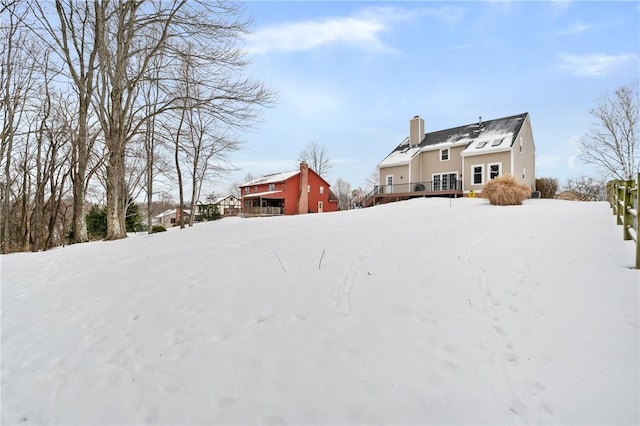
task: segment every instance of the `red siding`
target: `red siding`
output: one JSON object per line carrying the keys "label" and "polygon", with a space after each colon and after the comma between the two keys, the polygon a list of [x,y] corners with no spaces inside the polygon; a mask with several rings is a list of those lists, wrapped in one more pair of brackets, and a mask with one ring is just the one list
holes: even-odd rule
{"label": "red siding", "polygon": [[[298,212],[298,204],[301,193],[300,183],[301,177],[299,172],[283,182],[272,184],[276,187],[270,189],[269,184],[249,185],[249,194],[267,192],[271,190],[283,190],[283,194],[278,194],[262,197],[265,198],[284,198],[284,211],[285,215],[292,215],[306,212]],[[337,211],[338,204],[337,201],[330,201],[330,185],[312,170],[308,169],[309,188],[303,188],[301,189],[308,192],[308,212],[318,212],[318,202],[322,202],[323,206],[323,212],[332,212]],[[248,195],[245,192],[247,187],[240,187],[242,196]],[[323,188],[323,194],[319,193],[321,185]]]}
{"label": "red siding", "polygon": [[[322,201],[323,207],[323,212],[332,212],[337,211],[337,202],[333,202],[329,201],[330,191],[330,185],[312,170],[309,170],[309,184],[310,188],[309,195],[309,212],[318,213],[318,202]],[[320,193],[320,187],[323,186],[323,194]]]}

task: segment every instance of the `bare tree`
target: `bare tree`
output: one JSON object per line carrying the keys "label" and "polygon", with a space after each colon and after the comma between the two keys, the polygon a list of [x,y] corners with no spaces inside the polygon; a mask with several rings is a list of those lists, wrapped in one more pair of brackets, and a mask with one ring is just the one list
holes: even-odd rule
{"label": "bare tree", "polygon": [[319,175],[325,178],[332,166],[331,162],[328,156],[328,149],[324,146],[316,142],[309,142],[298,155],[297,162],[306,162],[309,166],[312,169]]}
{"label": "bare tree", "polygon": [[380,185],[380,181],[379,172],[376,168],[367,178],[365,182],[365,189],[364,187],[365,194],[370,192],[371,191],[376,187]]}
{"label": "bare tree", "polygon": [[351,206],[351,200],[352,196],[351,185],[347,182],[340,178],[335,181],[334,188],[335,192],[338,199],[338,210],[348,210]]}
{"label": "bare tree", "polygon": [[[0,131],[0,161],[4,174],[1,184],[2,188],[0,192],[2,200],[0,236],[0,252],[7,253],[9,245],[15,243],[27,234],[25,228],[12,233],[10,227],[12,205],[17,199],[21,198],[21,219],[18,223],[18,228],[23,227],[26,222],[26,205],[29,201],[27,190],[29,177],[24,166],[29,149],[28,143],[23,139],[23,146],[18,146],[18,138],[25,136],[20,129],[29,134],[24,128],[27,118],[27,101],[34,92],[39,68],[38,63],[30,50],[34,45],[24,21],[28,11],[21,2],[3,2],[1,9],[2,24],[0,28],[0,36],[4,40],[0,45],[0,88],[1,92],[0,109],[2,116],[2,127]],[[23,161],[18,163],[22,170],[13,170],[12,160],[20,152],[23,156]],[[20,188],[13,187],[19,183]]]}
{"label": "bare tree", "polygon": [[614,177],[618,179],[634,179],[634,174],[640,172],[640,141],[639,137],[640,107],[639,94],[633,86],[617,88],[614,98],[605,95],[596,106],[589,111],[595,121],[592,128],[582,138],[579,145],[579,156],[585,163],[595,165],[603,171],[606,177]]}
{"label": "bare tree", "polygon": [[103,40],[99,35],[104,31],[101,27],[104,23],[96,19],[100,3],[80,2],[72,0],[55,0],[55,13],[47,9],[48,2],[33,2],[35,15],[50,38],[52,43],[66,67],[77,97],[77,122],[73,127],[77,129],[72,140],[74,165],[73,182],[73,242],[84,242],[88,240],[84,208],[85,202],[85,190],[91,174],[88,169],[96,134],[90,135],[91,100],[95,90],[95,75],[98,53]]}
{"label": "bare tree", "polygon": [[185,54],[186,39],[193,45],[198,57],[208,65],[199,72],[209,73],[211,90],[204,92],[205,97],[185,99],[183,91],[177,90],[175,69],[165,66],[163,89],[165,96],[153,113],[158,115],[172,109],[192,108],[196,105],[209,105],[218,122],[239,129],[248,127],[257,117],[257,107],[272,102],[272,93],[261,83],[241,76],[248,64],[243,58],[244,52],[238,46],[238,42],[246,30],[248,23],[238,19],[240,12],[235,5],[230,3],[182,0],[170,3],[150,2],[124,2],[102,3],[97,19],[102,29],[99,53],[98,101],[97,106],[108,150],[107,167],[107,240],[126,237],[124,220],[126,205],[124,174],[126,145],[142,130],[147,121],[140,91],[154,58],[161,54],[168,56],[171,61]]}
{"label": "bare tree", "polygon": [[587,176],[580,176],[580,177],[568,179],[565,185],[564,190],[574,195],[576,199],[583,201],[600,201],[606,199],[606,182]]}

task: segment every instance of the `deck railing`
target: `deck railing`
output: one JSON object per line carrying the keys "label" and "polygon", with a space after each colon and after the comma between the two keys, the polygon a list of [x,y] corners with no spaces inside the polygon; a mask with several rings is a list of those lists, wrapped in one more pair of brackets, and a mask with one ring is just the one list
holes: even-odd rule
{"label": "deck railing", "polygon": [[245,216],[267,216],[284,215],[284,207],[262,207],[256,206],[258,207],[244,207],[242,211]]}
{"label": "deck railing", "polygon": [[462,180],[455,179],[453,180],[447,180],[405,183],[401,184],[382,185],[378,185],[364,197],[361,203],[362,206],[368,206],[374,197],[381,194],[387,195],[396,194],[428,194],[433,195],[434,193],[443,192],[462,191]]}
{"label": "deck railing", "polygon": [[631,180],[621,181],[615,181],[611,183],[609,198],[610,204],[613,210],[613,214],[616,216],[617,224],[623,226],[623,240],[632,240],[635,244],[635,268],[640,270],[640,242],[638,238],[638,205],[639,195],[638,187],[640,183],[640,173],[638,173],[636,181]]}

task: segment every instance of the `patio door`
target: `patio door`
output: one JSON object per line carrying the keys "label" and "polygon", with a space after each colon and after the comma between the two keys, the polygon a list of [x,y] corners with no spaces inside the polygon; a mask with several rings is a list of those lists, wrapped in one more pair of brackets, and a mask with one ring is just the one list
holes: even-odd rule
{"label": "patio door", "polygon": [[442,191],[453,190],[457,189],[457,172],[452,173],[433,174],[432,191]]}
{"label": "patio door", "polygon": [[390,175],[386,176],[386,187],[384,191],[386,193],[392,193],[393,191],[393,175]]}

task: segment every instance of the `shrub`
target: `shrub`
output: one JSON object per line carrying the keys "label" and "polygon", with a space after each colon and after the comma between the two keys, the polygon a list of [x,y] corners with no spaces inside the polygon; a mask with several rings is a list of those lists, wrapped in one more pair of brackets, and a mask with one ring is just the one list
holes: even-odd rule
{"label": "shrub", "polygon": [[540,192],[540,197],[546,199],[552,199],[556,196],[559,186],[558,180],[554,178],[540,178],[536,180],[536,190]]}
{"label": "shrub", "polygon": [[504,175],[495,178],[487,183],[482,190],[482,197],[487,198],[492,205],[521,205],[524,200],[530,198],[531,193],[531,189],[527,184],[517,181],[515,177],[510,175]]}
{"label": "shrub", "polygon": [[151,233],[164,232],[166,231],[166,228],[162,225],[153,225],[151,231]]}
{"label": "shrub", "polygon": [[88,235],[89,239],[93,240],[102,239],[106,238],[107,232],[107,218],[106,207],[102,207],[97,205],[93,205],[89,211],[86,216],[86,222]]}

